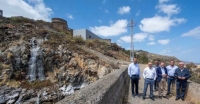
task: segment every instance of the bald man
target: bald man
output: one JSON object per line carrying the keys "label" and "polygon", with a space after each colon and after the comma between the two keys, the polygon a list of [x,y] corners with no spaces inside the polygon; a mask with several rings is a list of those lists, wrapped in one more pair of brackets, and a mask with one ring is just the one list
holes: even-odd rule
{"label": "bald man", "polygon": [[148,67],[145,68],[143,72],[143,76],[145,81],[144,84],[143,96],[142,99],[145,100],[147,88],[148,88],[148,85],[150,85],[150,98],[154,101],[153,89],[153,85],[155,81],[157,76],[156,71],[156,70],[153,66],[152,68],[152,64],[150,61],[148,64]]}
{"label": "bald man", "polygon": [[[179,100],[181,98],[184,102],[185,93],[187,85],[187,80],[191,77],[190,73],[188,69],[184,68],[184,63],[182,62],[179,63],[179,68],[175,70],[174,77],[175,75],[176,81],[176,99],[174,100]],[[181,87],[181,92],[180,90]]]}
{"label": "bald man", "polygon": [[159,67],[156,69],[157,73],[157,79],[159,86],[158,92],[159,94],[159,98],[162,98],[162,95],[165,99],[166,98],[167,90],[166,86],[167,84],[167,78],[168,74],[167,70],[165,66],[165,63],[163,62],[161,62],[160,67]]}

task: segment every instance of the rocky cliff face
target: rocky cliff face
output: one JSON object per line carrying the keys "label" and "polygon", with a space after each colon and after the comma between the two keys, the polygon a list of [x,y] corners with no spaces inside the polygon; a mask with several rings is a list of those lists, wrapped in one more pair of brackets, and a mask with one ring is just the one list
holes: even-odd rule
{"label": "rocky cliff face", "polygon": [[37,21],[31,20],[24,18],[4,18],[4,20],[1,20],[0,29],[0,91],[0,103],[28,103],[51,102],[55,102],[61,99],[65,96],[74,92],[74,90],[77,90],[97,80],[107,74],[113,71],[112,66],[101,60],[93,54],[82,49],[80,45],[76,44],[76,40],[72,37],[70,33],[66,31],[57,31],[56,29],[52,28],[51,23],[47,23],[42,21]]}

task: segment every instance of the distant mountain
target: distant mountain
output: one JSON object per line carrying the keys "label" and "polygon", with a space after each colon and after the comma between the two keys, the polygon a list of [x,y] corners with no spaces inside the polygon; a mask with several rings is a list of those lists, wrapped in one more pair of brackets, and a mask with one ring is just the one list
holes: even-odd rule
{"label": "distant mountain", "polygon": [[181,61],[180,60],[174,56],[161,55],[153,53],[148,52],[143,50],[135,50],[135,53],[138,54],[146,54],[146,56],[147,56],[149,61],[155,61],[153,60],[158,59],[164,62],[169,63],[170,63],[171,60],[173,60],[177,63]]}
{"label": "distant mountain", "polygon": [[[192,63],[189,61],[182,61],[187,64]],[[193,63],[196,65],[200,65],[200,63],[196,63],[192,62]]]}

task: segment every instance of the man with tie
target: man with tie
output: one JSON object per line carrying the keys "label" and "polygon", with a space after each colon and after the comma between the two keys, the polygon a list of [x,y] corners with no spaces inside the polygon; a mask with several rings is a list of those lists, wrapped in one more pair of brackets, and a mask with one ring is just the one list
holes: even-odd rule
{"label": "man with tie", "polygon": [[131,79],[132,91],[132,96],[135,97],[133,96],[138,96],[138,87],[140,76],[140,68],[138,64],[137,63],[137,59],[135,58],[133,58],[133,63],[129,64],[128,71],[128,75],[129,75]]}
{"label": "man with tie", "polygon": [[[179,68],[177,69],[176,70],[174,74],[174,75],[176,79],[176,99],[174,100],[179,100],[181,98],[184,102],[185,93],[187,85],[187,80],[191,77],[190,73],[188,69],[184,68],[184,63],[182,62],[179,63]],[[181,92],[180,90],[181,87]]]}
{"label": "man with tie", "polygon": [[158,91],[160,100],[161,99],[163,95],[164,98],[166,98],[167,88],[166,90],[167,78],[168,73],[166,67],[165,68],[165,63],[163,62],[161,62],[160,67],[158,67],[156,71],[157,71],[157,79],[159,87]]}
{"label": "man with tie", "polygon": [[143,76],[145,81],[144,84],[143,96],[142,99],[145,100],[147,88],[148,88],[148,85],[150,85],[150,97],[154,102],[153,88],[154,81],[155,81],[157,76],[156,71],[156,69],[152,67],[152,63],[150,61],[148,64],[148,67],[145,68],[143,72]]}

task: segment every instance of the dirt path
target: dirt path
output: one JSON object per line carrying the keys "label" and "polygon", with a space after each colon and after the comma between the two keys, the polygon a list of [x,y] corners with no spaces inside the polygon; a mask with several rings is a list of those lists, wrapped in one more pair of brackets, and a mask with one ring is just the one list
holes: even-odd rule
{"label": "dirt path", "polygon": [[[153,101],[148,97],[150,93],[149,92],[149,87],[148,87],[146,99],[144,100],[142,100],[142,96],[144,84],[144,80],[142,76],[141,77],[141,80],[139,82],[139,93],[140,97],[132,97],[131,88],[131,83],[129,89],[128,104],[190,104],[186,101],[182,101],[181,99],[177,101],[175,101],[175,96],[171,95],[168,96],[169,99],[164,98],[160,99],[158,97],[158,91],[154,92],[155,100],[156,101]],[[142,75],[143,70],[146,66],[147,65],[140,64],[141,71],[141,75]]]}

